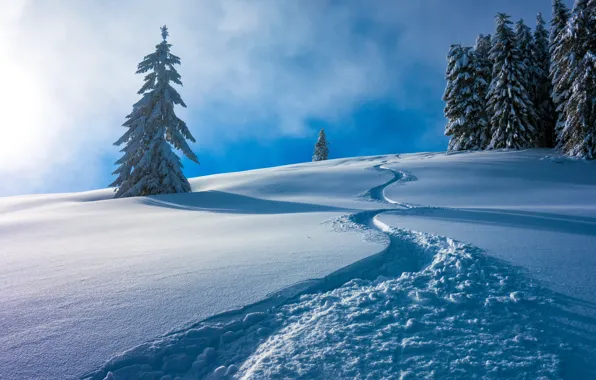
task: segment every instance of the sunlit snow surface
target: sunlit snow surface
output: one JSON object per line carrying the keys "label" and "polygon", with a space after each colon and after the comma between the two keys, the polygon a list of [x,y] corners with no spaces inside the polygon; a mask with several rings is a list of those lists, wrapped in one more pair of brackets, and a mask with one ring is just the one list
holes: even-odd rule
{"label": "sunlit snow surface", "polygon": [[[205,254],[173,254],[174,263],[161,268],[154,246],[148,251],[153,264],[130,269],[133,275],[150,274],[148,282],[136,279],[120,294],[131,304],[114,314],[87,306],[88,315],[71,315],[73,322],[97,312],[103,316],[101,326],[120,324],[134,308],[148,304],[155,310],[138,314],[143,329],[156,332],[164,322],[151,324],[152,313],[159,321],[171,315],[170,334],[147,336],[144,344],[125,346],[136,339],[124,329],[115,329],[123,344],[111,344],[112,357],[101,366],[85,358],[98,355],[57,346],[82,364],[75,370],[47,354],[36,352],[46,367],[29,363],[28,372],[14,365],[21,363],[10,348],[0,348],[0,357],[13,358],[2,362],[0,374],[34,374],[33,378],[67,378],[79,375],[93,379],[130,379],[301,378],[305,379],[452,378],[592,378],[596,377],[596,168],[592,163],[564,159],[544,150],[517,152],[490,152],[449,155],[425,154],[347,159],[196,179],[194,186],[211,192],[128,201],[120,206],[152,220],[167,221],[184,230],[162,245],[167,252],[190,248],[187,223],[198,215],[213,216],[214,227],[194,218],[207,232],[196,231],[191,237],[220,247]],[[0,219],[1,226],[18,230],[35,222],[43,224],[43,215],[57,207],[49,198],[32,198],[27,207],[7,198],[14,219]],[[74,322],[72,329],[98,349],[106,344],[105,331]],[[175,277],[180,300],[156,296],[166,275]],[[19,323],[19,310],[0,315],[9,332]],[[231,237],[234,230],[217,231],[230,223],[248,230],[241,239]],[[50,326],[40,337],[55,345],[65,344],[52,335]],[[40,347],[24,333],[19,352],[28,352],[26,346]],[[209,273],[189,276],[188,272],[201,264],[210,267]],[[212,306],[193,321],[190,310],[201,310],[206,301]],[[81,284],[73,287],[73,300],[95,300],[81,296]],[[65,195],[81,215],[79,195]],[[127,236],[127,231],[113,231],[106,227],[103,234]],[[3,281],[10,288],[11,274],[0,270]],[[11,240],[13,252],[28,244]],[[0,339],[14,345],[16,336],[8,334]],[[27,284],[31,299],[37,295],[34,284]],[[42,309],[53,310],[42,297],[38,297]],[[229,309],[245,306],[222,314],[218,301]],[[108,259],[102,272],[113,276]],[[246,257],[233,254],[244,245]],[[101,280],[86,272],[92,282],[101,284]],[[99,201],[107,207],[121,201]],[[228,265],[217,266],[219,254]],[[13,284],[21,297],[28,293]],[[197,293],[193,304],[192,289],[210,293]],[[182,302],[191,303],[181,311],[177,308]],[[33,313],[35,304],[24,303]],[[259,253],[259,245],[270,247]],[[14,273],[25,274],[23,267]]]}

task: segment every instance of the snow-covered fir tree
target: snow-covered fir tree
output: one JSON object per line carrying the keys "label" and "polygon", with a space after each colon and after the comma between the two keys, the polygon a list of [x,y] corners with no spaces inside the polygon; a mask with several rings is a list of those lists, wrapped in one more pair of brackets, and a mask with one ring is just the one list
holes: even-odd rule
{"label": "snow-covered fir tree", "polygon": [[321,129],[318,136],[318,139],[315,145],[314,153],[312,159],[313,162],[327,160],[329,152],[327,145],[326,137],[324,129]]}
{"label": "snow-covered fir tree", "polygon": [[566,119],[565,125],[561,132],[561,150],[568,155],[590,159],[596,159],[596,0],[577,0],[574,6],[573,13],[567,29],[563,34],[565,41],[570,45],[569,54],[567,58],[567,64],[564,78],[570,86],[570,93],[564,108]]}
{"label": "snow-covered fir tree", "polygon": [[521,63],[523,66],[523,71],[525,75],[519,80],[530,93],[535,80],[535,63],[533,54],[534,48],[534,43],[531,30],[525,23],[523,19],[520,19],[515,25],[515,35],[516,45],[521,59]]}
{"label": "snow-covered fir tree", "polygon": [[473,124],[472,120],[476,107],[474,107],[473,88],[475,76],[475,70],[472,56],[474,53],[470,47],[463,47],[460,45],[452,45],[449,51],[447,58],[448,63],[446,73],[446,77],[447,83],[443,98],[446,103],[444,113],[447,120],[447,124],[445,128],[445,135],[450,137],[448,148],[449,151],[454,151],[474,149],[478,148],[476,139],[478,130],[477,126]]}
{"label": "snow-covered fir tree", "polygon": [[[520,67],[523,74],[518,80],[526,91],[527,94],[532,103],[533,112],[531,114],[537,115],[537,111],[533,99],[539,85],[538,82],[538,70],[534,55],[534,42],[531,30],[525,23],[523,19],[521,19],[515,24],[516,45],[521,57],[521,63]],[[535,133],[532,137],[533,146],[536,146],[538,141],[540,140],[539,126],[537,124],[538,119],[530,119],[530,123],[536,128]]]}
{"label": "snow-covered fir tree", "polygon": [[118,146],[124,144],[123,155],[116,163],[118,167],[114,174],[118,176],[110,186],[116,187],[116,197],[126,197],[159,194],[188,192],[192,189],[182,171],[181,159],[172,151],[172,147],[178,149],[191,160],[198,163],[198,159],[188,145],[187,140],[195,141],[184,121],[178,118],[174,111],[174,105],[186,106],[177,91],[171,86],[170,82],[181,85],[181,78],[174,66],[180,64],[180,58],[170,53],[171,45],[167,42],[168,30],[165,25],[161,29],[162,40],[156,47],[156,51],[146,56],[138,66],[136,74],[145,74],[144,84],[138,92],[142,97],[134,106],[123,126],[127,128],[123,136],[114,143]]}
{"label": "snow-covered fir tree", "polygon": [[568,60],[570,45],[566,32],[568,23],[570,16],[569,10],[562,0],[553,0],[553,10],[549,40],[550,65],[549,76],[552,85],[551,98],[554,104],[556,113],[555,132],[555,145],[560,148],[562,143],[561,134],[566,118],[564,111],[565,105],[570,93],[570,84],[565,81],[565,74],[568,64]]}
{"label": "snow-covered fir tree", "polygon": [[578,68],[578,73],[572,86],[572,94],[568,101],[568,107],[573,109],[573,112],[569,112],[567,118],[565,127],[563,133],[564,139],[561,147],[563,152],[570,156],[580,157],[591,160],[596,158],[596,54],[590,50],[579,63]]}
{"label": "snow-covered fir tree", "polygon": [[556,114],[555,107],[551,98],[552,87],[549,77],[550,58],[549,49],[549,34],[545,26],[545,22],[541,13],[537,13],[536,26],[534,33],[533,55],[535,64],[534,77],[535,82],[532,89],[532,101],[535,105],[538,117],[536,125],[538,129],[539,142],[539,146],[546,147],[554,147],[555,143],[555,132]]}
{"label": "snow-covered fir tree", "polygon": [[486,149],[490,143],[491,134],[490,133],[490,116],[486,109],[486,99],[492,78],[492,63],[490,59],[491,39],[490,35],[485,36],[480,34],[477,38],[474,48],[475,54],[475,59],[476,77],[474,89],[474,95],[477,96],[479,101],[483,103],[483,111],[479,116],[478,149]]}
{"label": "snow-covered fir tree", "polygon": [[518,149],[531,147],[535,132],[535,128],[531,122],[536,119],[533,105],[529,97],[528,92],[521,81],[525,74],[525,68],[521,54],[516,43],[516,36],[511,27],[510,17],[500,12],[496,18],[496,27],[490,55],[493,65],[493,73],[488,95],[488,107],[491,115],[492,137],[489,149],[509,148]]}
{"label": "snow-covered fir tree", "polygon": [[490,50],[492,46],[491,39],[491,35],[489,34],[487,35],[479,34],[476,40],[476,42],[474,48],[476,53],[482,57],[488,60],[490,60],[489,58]]}

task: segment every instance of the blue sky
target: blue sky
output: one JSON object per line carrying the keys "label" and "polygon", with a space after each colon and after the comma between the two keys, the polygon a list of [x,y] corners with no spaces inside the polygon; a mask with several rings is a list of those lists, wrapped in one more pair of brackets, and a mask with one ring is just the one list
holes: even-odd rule
{"label": "blue sky", "polygon": [[118,149],[110,145],[124,132],[120,126],[137,97],[143,78],[134,74],[137,62],[160,41],[159,26],[168,24],[173,53],[182,57],[181,75],[185,86],[179,90],[189,108],[178,111],[198,141],[193,147],[202,164],[185,163],[188,177],[309,161],[319,128],[326,128],[332,158],[389,153],[445,150],[447,141],[443,135],[442,94],[444,87],[445,56],[451,43],[473,44],[478,33],[492,33],[496,12],[507,12],[515,19],[524,18],[533,28],[538,10],[550,19],[550,0],[374,0],[232,0],[129,1],[19,0],[0,4],[0,68],[10,78],[0,97],[0,112],[4,117],[0,147],[0,196],[31,193],[78,191],[105,187],[111,180]]}

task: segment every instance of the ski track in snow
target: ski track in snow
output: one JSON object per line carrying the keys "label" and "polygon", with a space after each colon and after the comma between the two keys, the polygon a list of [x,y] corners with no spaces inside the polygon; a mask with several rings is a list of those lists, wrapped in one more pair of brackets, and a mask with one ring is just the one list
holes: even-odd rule
{"label": "ski track in snow", "polygon": [[573,300],[553,292],[532,280],[525,271],[483,254],[480,249],[443,237],[388,226],[377,219],[377,215],[388,212],[421,212],[432,207],[401,203],[387,198],[383,192],[389,185],[417,180],[413,175],[385,167],[381,164],[370,169],[393,174],[393,179],[362,194],[360,199],[383,204],[383,208],[359,212],[330,221],[335,231],[357,230],[364,233],[366,239],[386,242],[386,248],[380,252],[320,279],[303,282],[275,293],[259,303],[218,315],[130,350],[112,359],[100,369],[82,377],[91,380],[150,379],[163,380],[202,379],[258,379],[281,378],[311,379],[446,378],[518,378],[523,379],[590,378],[596,374],[594,348],[596,342],[589,335],[595,321],[583,318],[572,310]]}

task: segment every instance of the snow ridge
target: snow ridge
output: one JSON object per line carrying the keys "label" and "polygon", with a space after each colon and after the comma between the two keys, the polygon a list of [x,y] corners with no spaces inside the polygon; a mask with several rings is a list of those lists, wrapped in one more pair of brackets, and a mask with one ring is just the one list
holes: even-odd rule
{"label": "snow ridge", "polygon": [[575,341],[593,347],[595,342],[585,338],[588,328],[581,323],[562,297],[536,283],[520,269],[485,255],[477,248],[443,237],[391,227],[378,220],[377,215],[387,212],[416,212],[428,208],[389,200],[383,193],[387,186],[416,179],[408,174],[387,168],[381,164],[370,169],[393,173],[393,178],[363,194],[362,198],[384,204],[384,208],[359,212],[333,220],[332,225],[336,231],[361,230],[367,239],[382,240],[388,244],[381,252],[320,279],[308,281],[283,290],[256,304],[216,316],[133,349],[111,360],[101,369],[84,377],[91,380],[150,379],[170,380],[184,379],[359,378],[560,378],[594,372],[594,356],[568,344]]}

